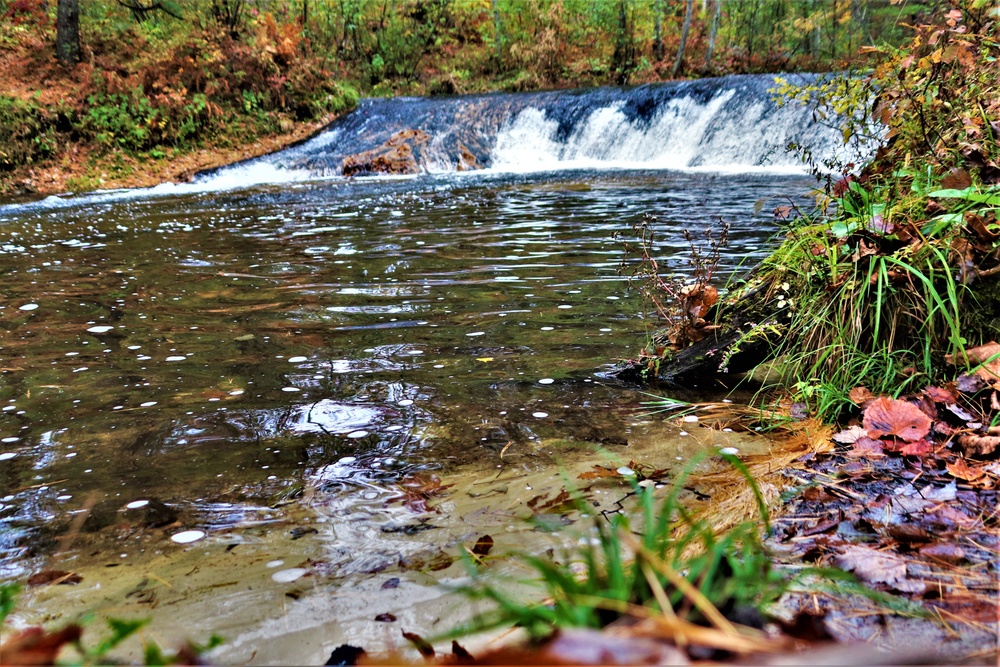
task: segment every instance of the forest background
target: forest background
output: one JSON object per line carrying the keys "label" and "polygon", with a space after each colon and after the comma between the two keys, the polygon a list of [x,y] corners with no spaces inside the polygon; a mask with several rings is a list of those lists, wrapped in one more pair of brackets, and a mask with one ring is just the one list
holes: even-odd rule
{"label": "forest background", "polygon": [[861,46],[875,43],[896,45],[909,38],[905,24],[915,24],[949,4],[943,0],[0,0],[0,195],[12,196],[152,184],[164,180],[183,180],[196,171],[272,150],[304,137],[355,105],[359,96],[430,95],[639,84],[678,78],[781,71],[830,71],[865,65]]}

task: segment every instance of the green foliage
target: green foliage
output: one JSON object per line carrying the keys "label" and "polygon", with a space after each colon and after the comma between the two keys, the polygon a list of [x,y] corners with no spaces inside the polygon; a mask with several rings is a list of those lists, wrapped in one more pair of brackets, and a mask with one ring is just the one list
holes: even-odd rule
{"label": "green foliage", "polygon": [[[874,51],[881,60],[869,74],[844,76],[798,88],[782,81],[776,91],[788,103],[810,104],[819,120],[839,122],[845,144],[880,146],[862,172],[827,188],[836,213],[823,221],[798,220],[765,269],[792,289],[788,336],[783,343],[784,367],[797,395],[824,416],[834,416],[849,404],[848,391],[862,384],[877,394],[899,395],[917,382],[940,376],[944,357],[996,337],[991,321],[979,316],[975,292],[989,293],[1000,251],[1000,128],[1000,44],[995,40],[996,18],[984,0],[959,0],[937,25],[916,25],[912,41],[903,48],[883,47]],[[817,165],[805,154],[804,158],[820,173],[828,168],[847,173],[857,166],[843,161]]]}
{"label": "green foliage", "polygon": [[[546,637],[556,628],[575,627],[601,628],[622,615],[673,613],[689,622],[720,626],[727,625],[726,615],[749,608],[763,610],[787,589],[788,580],[772,567],[771,558],[760,541],[761,526],[769,530],[768,509],[746,467],[734,456],[719,454],[751,484],[759,513],[758,521],[748,521],[720,534],[707,518],[695,516],[679,503],[679,496],[691,471],[709,452],[692,460],[673,483],[667,496],[657,505],[652,487],[636,488],[639,503],[641,527],[633,528],[626,514],[616,514],[610,521],[601,516],[592,520],[593,533],[582,537],[580,546],[559,562],[549,558],[521,554],[517,556],[540,577],[528,583],[542,586],[551,601],[544,604],[520,602],[506,592],[506,586],[489,582],[473,569],[477,584],[462,589],[470,598],[495,602],[496,609],[479,617],[473,625],[459,630],[458,634],[517,624],[535,638]],[[591,508],[581,497],[576,498],[577,511],[584,517]]]}
{"label": "green foliage", "polygon": [[58,114],[35,103],[0,95],[0,172],[5,171],[24,165],[34,164],[51,156],[57,150],[58,144],[57,130]]}

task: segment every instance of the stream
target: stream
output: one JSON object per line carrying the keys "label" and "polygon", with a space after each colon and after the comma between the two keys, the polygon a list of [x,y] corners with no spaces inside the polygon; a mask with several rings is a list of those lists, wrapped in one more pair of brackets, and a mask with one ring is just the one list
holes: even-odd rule
{"label": "stream", "polygon": [[[460,546],[491,533],[498,552],[546,547],[561,518],[555,502],[567,479],[598,464],[623,465],[633,460],[669,468],[707,446],[768,447],[745,434],[686,431],[643,408],[650,395],[606,378],[615,360],[637,353],[652,325],[647,306],[616,271],[623,251],[613,235],[652,213],[661,268],[689,275],[690,244],[683,235],[732,224],[716,277],[721,281],[765,257],[777,228],[768,212],[782,203],[806,201],[814,182],[787,160],[776,165],[745,157],[748,140],[723,142],[712,124],[744,91],[726,79],[704,93],[664,86],[644,121],[603,91],[574,98],[591,111],[553,120],[540,97],[445,98],[440,105],[501,104],[491,133],[477,137],[486,170],[457,173],[438,158],[417,176],[344,179],[328,173],[347,126],[378,116],[378,102],[370,102],[309,144],[180,185],[62,197],[0,207],[0,579],[24,581],[44,570],[75,572],[77,584],[27,586],[14,624],[67,622],[82,614],[153,619],[146,635],[169,646],[217,633],[227,641],[211,658],[225,664],[321,664],[344,641],[376,649],[404,645],[399,629],[432,635],[469,618],[468,603],[439,584],[461,579]],[[695,146],[681,165],[651,154],[630,162],[587,145],[621,146],[629,132],[663,133],[666,126]],[[551,509],[552,532],[523,521]],[[435,130],[425,116],[410,116],[409,123]],[[395,622],[375,622],[375,615],[392,613]],[[710,143],[715,167],[701,158]],[[605,489],[611,504],[625,491]],[[705,386],[686,398],[719,392]]]}

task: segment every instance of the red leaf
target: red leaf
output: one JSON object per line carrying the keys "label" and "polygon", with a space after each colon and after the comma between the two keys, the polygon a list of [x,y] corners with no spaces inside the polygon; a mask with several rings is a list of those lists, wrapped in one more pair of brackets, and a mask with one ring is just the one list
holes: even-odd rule
{"label": "red leaf", "polygon": [[884,397],[875,399],[865,411],[863,421],[864,426],[872,437],[880,437],[886,435],[892,435],[908,441],[922,440],[930,431],[932,420],[918,408],[904,401]]}
{"label": "red leaf", "polygon": [[909,456],[924,457],[931,453],[932,449],[931,443],[925,440],[919,440],[903,445],[899,450],[902,455]]}

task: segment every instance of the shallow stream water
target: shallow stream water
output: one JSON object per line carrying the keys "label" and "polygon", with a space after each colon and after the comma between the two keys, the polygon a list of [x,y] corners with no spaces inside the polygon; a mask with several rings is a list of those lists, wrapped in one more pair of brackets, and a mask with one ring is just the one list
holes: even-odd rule
{"label": "shallow stream water", "polygon": [[[622,253],[614,234],[653,213],[662,267],[690,271],[684,232],[733,225],[717,276],[721,278],[764,257],[776,228],[754,205],[763,198],[763,211],[807,194],[813,182],[798,176],[633,171],[563,171],[531,174],[441,174],[402,179],[321,180],[236,190],[103,198],[0,209],[0,578],[22,580],[45,568],[78,572],[79,584],[29,587],[16,621],[69,621],[81,612],[154,619],[152,636],[168,644],[217,632],[230,641],[214,657],[221,662],[321,664],[338,643],[400,644],[399,628],[434,633],[452,619],[467,620],[468,608],[435,584],[460,575],[458,545],[492,532],[501,550],[530,545],[542,537],[521,520],[560,492],[563,474],[636,458],[665,468],[728,435],[680,435],[676,427],[641,413],[647,394],[604,377],[611,364],[643,346],[647,307],[616,272]],[[373,622],[375,614],[393,611],[396,624]]]}

